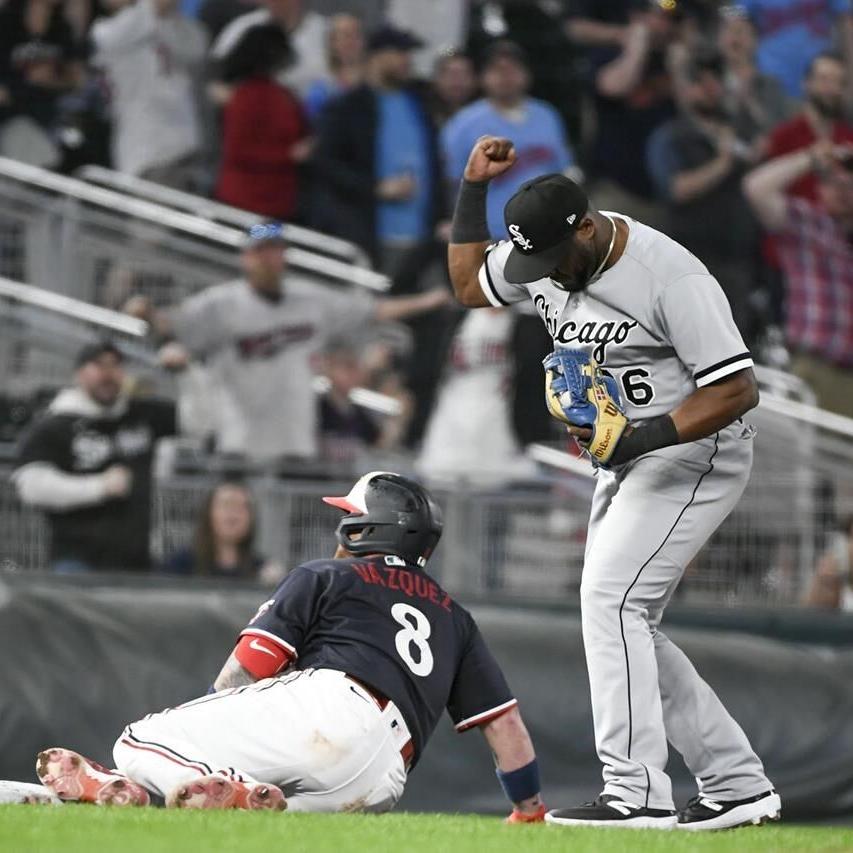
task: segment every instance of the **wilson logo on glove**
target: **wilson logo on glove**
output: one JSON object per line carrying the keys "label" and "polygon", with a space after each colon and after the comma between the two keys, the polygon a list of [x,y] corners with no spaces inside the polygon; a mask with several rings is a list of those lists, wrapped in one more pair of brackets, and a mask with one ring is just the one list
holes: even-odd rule
{"label": "wilson logo on glove", "polygon": [[607,452],[613,436],[613,428],[608,428],[606,432],[606,436],[596,443],[595,447],[588,448],[593,456],[595,456],[598,461],[603,462],[610,454]]}
{"label": "wilson logo on glove", "polygon": [[592,435],[588,441],[579,442],[591,455],[595,463],[606,467],[628,423],[622,408],[616,380],[604,374],[593,359],[582,350],[558,349],[551,353],[543,362],[546,376],[546,405],[552,416],[571,426],[592,429]]}

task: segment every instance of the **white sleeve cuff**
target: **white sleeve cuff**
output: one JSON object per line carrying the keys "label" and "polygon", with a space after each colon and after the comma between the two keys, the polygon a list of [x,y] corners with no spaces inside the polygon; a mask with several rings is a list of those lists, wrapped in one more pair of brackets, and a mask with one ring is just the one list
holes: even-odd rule
{"label": "white sleeve cuff", "polygon": [[507,702],[485,711],[467,718],[461,721],[455,725],[456,731],[460,733],[465,731],[473,727],[482,725],[502,715],[518,704],[517,699],[514,698]]}
{"label": "white sleeve cuff", "polygon": [[694,377],[697,387],[701,388],[739,371],[748,368],[753,367],[754,363],[749,352],[745,352],[721,361],[702,370],[695,373]]}
{"label": "white sleeve cuff", "polygon": [[495,307],[507,307],[510,303],[503,299],[498,292],[495,286],[489,264],[492,246],[485,252],[483,263],[480,268],[478,275],[479,283],[484,294],[491,305]]}

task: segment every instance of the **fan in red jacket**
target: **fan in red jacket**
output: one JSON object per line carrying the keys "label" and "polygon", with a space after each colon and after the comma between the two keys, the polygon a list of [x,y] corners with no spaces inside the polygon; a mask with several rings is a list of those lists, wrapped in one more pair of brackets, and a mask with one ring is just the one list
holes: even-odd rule
{"label": "fan in red jacket", "polygon": [[276,82],[273,75],[292,60],[293,55],[286,36],[276,24],[256,26],[247,31],[239,44],[229,56],[224,77],[236,85],[224,109],[222,158],[215,196],[223,202],[268,217],[286,220],[294,217],[298,194],[298,167],[307,150],[308,124],[301,104],[289,90]]}
{"label": "fan in red jacket", "polygon": [[[831,54],[819,54],[810,64],[803,83],[806,99],[803,109],[800,113],[775,128],[769,137],[766,159],[770,160],[810,147],[820,139],[827,139],[839,145],[853,141],[853,126],[844,120],[843,111],[844,105],[843,100],[846,83],[845,65],[841,57]],[[815,202],[819,201],[819,176],[814,170],[792,183],[787,190],[788,194]]]}

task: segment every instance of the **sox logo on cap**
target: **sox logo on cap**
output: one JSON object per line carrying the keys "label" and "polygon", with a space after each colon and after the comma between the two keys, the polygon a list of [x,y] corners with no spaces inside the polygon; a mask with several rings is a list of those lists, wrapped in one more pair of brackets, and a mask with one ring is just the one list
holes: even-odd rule
{"label": "sox logo on cap", "polygon": [[514,224],[510,224],[508,227],[508,231],[512,236],[513,241],[516,242],[520,249],[527,251],[532,251],[533,247],[533,243],[522,234],[518,225]]}

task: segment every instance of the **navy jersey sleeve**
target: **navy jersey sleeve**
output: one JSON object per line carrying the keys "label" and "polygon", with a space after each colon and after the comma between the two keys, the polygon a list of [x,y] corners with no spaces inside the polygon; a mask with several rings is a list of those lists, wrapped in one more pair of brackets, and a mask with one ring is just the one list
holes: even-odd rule
{"label": "navy jersey sleeve", "polygon": [[458,732],[463,732],[473,727],[482,725],[501,715],[517,704],[499,666],[492,655],[472,618],[466,614],[469,622],[469,637],[454,680],[447,706],[447,710]]}
{"label": "navy jersey sleeve", "polygon": [[298,566],[282,582],[271,599],[263,603],[245,629],[241,632],[241,636],[262,636],[273,640],[292,656],[297,657],[312,624],[316,621],[320,598],[325,588],[324,578],[318,571]]}

